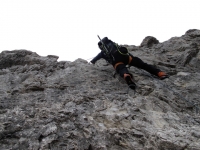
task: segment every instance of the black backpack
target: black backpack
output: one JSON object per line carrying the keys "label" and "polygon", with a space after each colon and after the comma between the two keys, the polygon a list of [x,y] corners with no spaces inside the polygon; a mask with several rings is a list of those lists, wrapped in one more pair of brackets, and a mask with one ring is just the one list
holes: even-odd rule
{"label": "black backpack", "polygon": [[119,53],[122,55],[129,55],[128,49],[126,47],[120,46],[116,43],[115,43],[106,37],[105,37],[101,40],[99,37],[100,41],[98,43],[99,48],[103,51],[107,58],[109,63],[113,63],[115,60],[115,56],[118,52]]}

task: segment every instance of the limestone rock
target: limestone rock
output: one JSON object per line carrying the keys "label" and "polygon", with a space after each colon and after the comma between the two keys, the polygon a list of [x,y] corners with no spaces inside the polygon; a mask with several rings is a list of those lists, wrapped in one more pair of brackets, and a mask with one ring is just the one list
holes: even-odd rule
{"label": "limestone rock", "polygon": [[140,46],[143,47],[148,47],[148,48],[153,46],[153,44],[158,44],[159,42],[156,38],[151,36],[147,36],[142,42]]}
{"label": "limestone rock", "polygon": [[149,63],[167,72],[171,77],[161,81],[142,70],[132,67],[130,69],[138,87],[136,92],[129,90],[124,80],[117,75],[113,79],[113,67],[103,60],[98,61],[95,65],[91,65],[81,58],[73,62],[66,61],[58,62],[58,57],[50,55],[46,57],[42,57],[33,52],[25,50],[4,51],[0,53],[0,149],[18,149],[22,150],[33,149],[48,150],[46,149],[89,150],[119,150],[124,149],[151,150],[170,149],[181,150],[185,149],[190,150],[200,150],[199,140],[200,136],[200,103],[199,99],[200,95],[200,34],[199,30],[194,29],[187,31],[182,37],[173,37],[167,41],[160,43],[152,37],[145,38],[141,46],[126,45],[133,55],[137,56]]}

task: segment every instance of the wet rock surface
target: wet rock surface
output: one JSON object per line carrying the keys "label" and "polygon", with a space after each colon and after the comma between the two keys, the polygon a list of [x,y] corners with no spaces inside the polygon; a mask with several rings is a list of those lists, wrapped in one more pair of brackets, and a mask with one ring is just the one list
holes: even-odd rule
{"label": "wet rock surface", "polygon": [[174,37],[160,44],[155,38],[147,37],[139,47],[132,45],[126,46],[132,54],[139,57],[148,63],[155,65],[162,70],[167,72],[171,77],[161,81],[142,70],[132,67],[130,69],[138,88],[135,92],[127,88],[126,83],[117,75],[113,78],[114,69],[103,60],[98,61],[96,65],[91,65],[81,58],[73,62],[66,61],[58,62],[58,57],[50,55],[46,57],[42,57],[33,52],[25,50],[6,51],[0,52],[0,149],[41,150],[53,149],[82,150],[120,150],[124,149],[151,150],[169,149],[180,150],[186,149],[191,150],[200,150],[200,112],[199,108],[200,84],[200,30],[188,30],[182,37]]}

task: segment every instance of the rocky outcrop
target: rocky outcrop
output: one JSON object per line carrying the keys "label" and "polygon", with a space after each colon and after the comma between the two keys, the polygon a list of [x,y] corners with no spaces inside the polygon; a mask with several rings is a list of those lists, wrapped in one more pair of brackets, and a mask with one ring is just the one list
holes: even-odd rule
{"label": "rocky outcrop", "polygon": [[129,68],[133,75],[138,88],[135,92],[128,89],[126,83],[118,75],[113,78],[114,69],[103,60],[98,61],[96,65],[91,65],[81,58],[73,62],[66,61],[58,62],[58,57],[50,55],[46,57],[42,57],[33,52],[25,50],[3,51],[0,55],[0,149],[18,149],[22,150],[33,149],[64,149],[91,150],[102,149],[119,150],[123,149],[152,150],[168,149],[181,150],[185,149],[192,150],[200,150],[200,118],[199,114],[200,78],[200,30],[190,30],[180,37],[174,37],[162,43],[155,43],[150,46],[127,46],[131,53],[169,73],[170,78],[161,81],[142,70],[133,67]]}
{"label": "rocky outcrop", "polygon": [[151,36],[149,36],[145,37],[145,38],[142,42],[140,46],[143,47],[148,47],[149,48],[153,46],[154,44],[158,44],[159,42],[156,38]]}

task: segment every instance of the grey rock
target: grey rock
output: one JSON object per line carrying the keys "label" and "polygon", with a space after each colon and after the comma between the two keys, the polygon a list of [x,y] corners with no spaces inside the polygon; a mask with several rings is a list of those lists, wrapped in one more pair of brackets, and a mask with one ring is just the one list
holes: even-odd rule
{"label": "grey rock", "polygon": [[146,47],[149,48],[153,46],[153,44],[158,44],[159,42],[156,38],[151,36],[147,36],[142,42],[140,46],[142,47]]}
{"label": "grey rock", "polygon": [[40,56],[34,52],[24,50],[4,51],[0,53],[0,149],[18,149],[22,150],[33,149],[37,150],[56,149],[71,149],[90,150],[94,149],[107,150],[118,150],[125,149],[130,150],[134,149],[141,150],[179,149],[196,150],[200,150],[200,119],[199,115],[200,111],[200,87],[200,30],[194,29],[188,31],[180,37],[173,37],[167,41],[160,43],[155,37],[146,37],[140,46],[129,45],[125,45],[133,55],[138,56],[146,62],[156,66],[170,75],[169,79],[159,80],[148,73],[137,68],[131,67],[130,70],[138,87],[136,92],[129,90],[124,80],[117,75],[113,77],[114,68],[103,60],[98,61],[95,65],[88,64],[86,60],[78,59],[73,62],[67,61],[57,62],[58,56],[49,55],[45,57]]}

